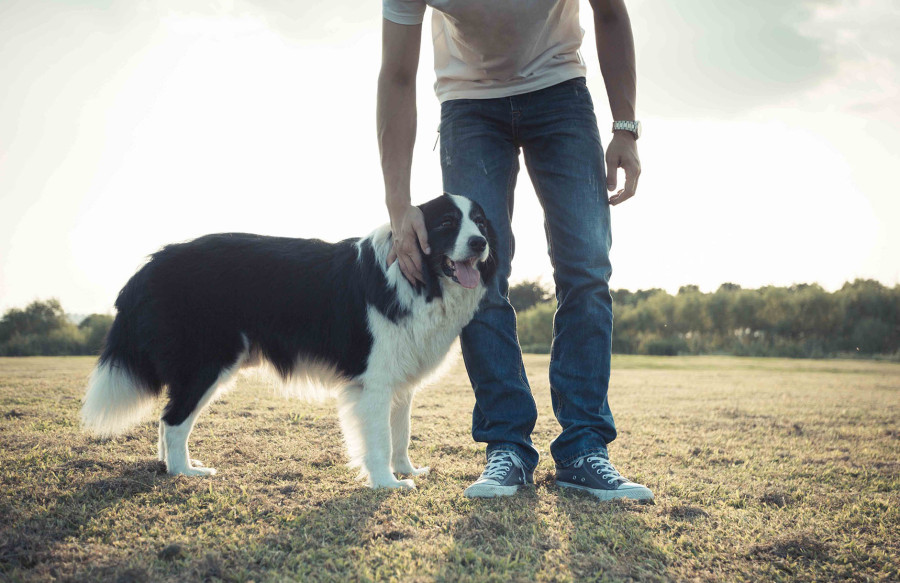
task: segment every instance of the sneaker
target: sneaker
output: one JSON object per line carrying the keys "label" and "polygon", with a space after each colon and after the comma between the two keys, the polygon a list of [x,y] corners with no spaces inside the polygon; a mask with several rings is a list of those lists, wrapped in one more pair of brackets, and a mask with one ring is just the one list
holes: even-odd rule
{"label": "sneaker", "polygon": [[480,478],[464,491],[464,496],[470,498],[487,498],[512,495],[522,486],[533,484],[533,474],[525,469],[523,461],[514,453],[507,450],[495,450],[489,454],[486,467]]}
{"label": "sneaker", "polygon": [[556,471],[556,484],[561,487],[572,488],[586,491],[603,500],[610,500],[620,498],[628,498],[636,500],[653,500],[653,494],[647,487],[630,481],[623,477],[610,462],[605,452],[586,456],[578,459],[573,465],[562,468],[558,467]]}

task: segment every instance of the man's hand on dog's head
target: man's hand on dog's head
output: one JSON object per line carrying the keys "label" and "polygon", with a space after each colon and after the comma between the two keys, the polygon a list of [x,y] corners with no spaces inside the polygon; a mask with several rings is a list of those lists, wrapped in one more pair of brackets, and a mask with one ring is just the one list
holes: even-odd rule
{"label": "man's hand on dog's head", "polygon": [[393,240],[393,246],[387,258],[387,265],[390,266],[395,260],[399,261],[400,270],[409,282],[415,287],[418,282],[425,284],[422,266],[422,250],[426,254],[430,254],[427,237],[427,232],[422,212],[418,207],[410,205],[391,213],[391,224]]}

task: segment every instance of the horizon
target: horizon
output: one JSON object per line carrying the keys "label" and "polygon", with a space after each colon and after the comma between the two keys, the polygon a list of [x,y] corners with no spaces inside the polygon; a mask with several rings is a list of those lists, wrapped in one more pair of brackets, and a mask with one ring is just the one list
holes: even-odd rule
{"label": "horizon", "polygon": [[[0,83],[9,89],[0,98],[0,312],[56,297],[70,313],[111,313],[117,293],[150,253],[164,245],[213,232],[239,231],[330,240],[364,235],[387,220],[375,133],[375,86],[380,58],[380,5],[362,2],[338,8],[248,1],[64,2],[0,2]],[[900,179],[893,170],[900,162],[900,45],[894,36],[900,14],[872,0],[835,4],[811,1],[798,4],[718,5],[714,11],[698,0],[677,3],[642,0],[629,3],[638,56],[638,114],[645,132],[638,144],[643,170],[636,197],[613,209],[612,289],[664,289],[671,294],[688,284],[709,293],[725,282],[749,288],[817,283],[831,293],[855,279],[875,279],[890,288],[900,283]],[[425,22],[417,86],[419,119],[412,178],[413,203],[422,203],[442,191],[435,139],[440,106],[434,96],[430,26]],[[536,279],[552,285],[540,210],[526,171],[519,174],[514,218],[517,251],[510,283]],[[589,4],[580,2],[584,36],[582,51],[604,145],[608,142],[611,119],[596,56]]]}
{"label": "horizon", "polygon": [[[621,292],[636,294],[653,291],[661,291],[671,296],[677,296],[681,294],[681,288],[696,287],[701,294],[709,295],[717,292],[720,287],[727,285],[737,285],[743,291],[760,291],[768,287],[775,287],[781,289],[790,289],[805,286],[818,286],[830,295],[839,292],[844,286],[853,284],[859,281],[874,281],[888,289],[900,287],[900,283],[889,285],[877,280],[859,278],[855,280],[848,280],[835,289],[827,289],[815,282],[797,282],[783,286],[767,285],[753,288],[741,286],[732,282],[723,282],[714,289],[705,290],[693,284],[685,284],[675,291],[657,287],[635,289],[610,287],[610,292],[614,295]],[[74,324],[77,325],[87,317],[97,314],[104,315],[115,315],[116,310],[113,306],[105,312],[79,312],[67,310],[65,305],[60,301],[61,306],[67,319]],[[0,318],[12,309],[24,309],[34,302],[44,302],[60,299],[52,297],[37,297],[20,305],[7,307],[0,314]],[[537,281],[547,293],[553,294],[552,280],[549,284],[545,281],[525,279],[511,283],[511,288],[519,284],[527,284]],[[551,302],[555,299],[551,296],[545,302]],[[613,301],[614,305],[618,303],[614,296]]]}

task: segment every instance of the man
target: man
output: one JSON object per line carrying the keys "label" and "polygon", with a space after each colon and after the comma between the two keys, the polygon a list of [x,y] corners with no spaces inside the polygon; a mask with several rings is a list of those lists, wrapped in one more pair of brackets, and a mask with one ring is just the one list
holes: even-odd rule
{"label": "man", "polygon": [[[467,497],[509,496],[532,481],[539,456],[530,438],[538,414],[525,374],[515,328],[515,314],[506,297],[515,241],[510,226],[520,147],[545,215],[545,228],[558,299],[551,356],[550,375],[553,409],[563,431],[551,444],[558,485],[586,490],[601,498],[652,498],[651,490],[623,478],[609,462],[606,445],[617,436],[607,399],[610,366],[612,313],[608,282],[611,271],[608,254],[611,243],[609,207],[634,196],[640,169],[635,141],[641,129],[635,118],[636,81],[632,32],[624,0],[592,0],[598,55],[616,128],[606,154],[609,176],[605,178],[603,153],[580,52],[579,0],[383,0],[383,52],[377,99],[377,125],[386,196],[394,238],[392,255],[409,281],[423,280],[421,252],[430,253],[421,212],[410,203],[410,174],[416,127],[415,83],[425,6],[433,7],[432,30],[435,54],[436,92],[441,104],[441,158],[444,190],[479,201],[496,230],[498,274],[475,319],[462,332],[460,345],[477,401],[473,414],[473,439],[487,444],[487,466],[479,479],[464,491]],[[623,189],[608,197],[601,185],[616,189],[616,170],[622,167],[627,178]]]}

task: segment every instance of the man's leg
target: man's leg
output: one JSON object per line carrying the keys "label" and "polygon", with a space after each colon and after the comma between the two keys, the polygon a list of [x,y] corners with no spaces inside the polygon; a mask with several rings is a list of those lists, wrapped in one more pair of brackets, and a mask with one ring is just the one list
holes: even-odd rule
{"label": "man's leg", "polygon": [[557,465],[557,484],[586,490],[603,499],[626,497],[642,499],[653,498],[649,490],[622,477],[609,462],[606,445],[616,438],[616,430],[607,399],[610,371],[612,320],[612,300],[609,292],[611,231],[602,147],[590,97],[583,79],[575,79],[532,94],[522,104],[520,135],[527,167],[545,212],[545,227],[554,274],[558,307],[555,317],[550,369],[552,405],[563,432],[551,443],[551,453]]}
{"label": "man's leg", "polygon": [[609,207],[605,191],[605,175],[602,148],[591,101],[583,80],[575,79],[529,95],[530,99],[523,101],[521,135],[526,164],[545,213],[545,227],[554,274],[558,307],[555,317],[550,369],[551,392],[554,410],[563,430],[550,446],[557,465],[565,465],[584,455],[601,450],[617,436],[607,399],[610,368],[612,310],[608,283],[611,273],[609,254],[611,239]]}
{"label": "man's leg", "polygon": [[[528,478],[538,463],[539,456],[531,441],[531,434],[538,414],[526,376],[516,333],[515,313],[507,298],[510,264],[515,248],[510,224],[513,208],[513,194],[518,168],[518,147],[515,143],[508,98],[483,100],[451,100],[443,104],[440,134],[444,191],[473,198],[482,206],[496,233],[496,253],[498,271],[476,316],[461,334],[461,345],[466,366],[477,399],[473,414],[473,439],[488,444],[488,458],[495,452],[510,452],[514,454],[508,461]],[[514,487],[496,493],[512,493]]]}

